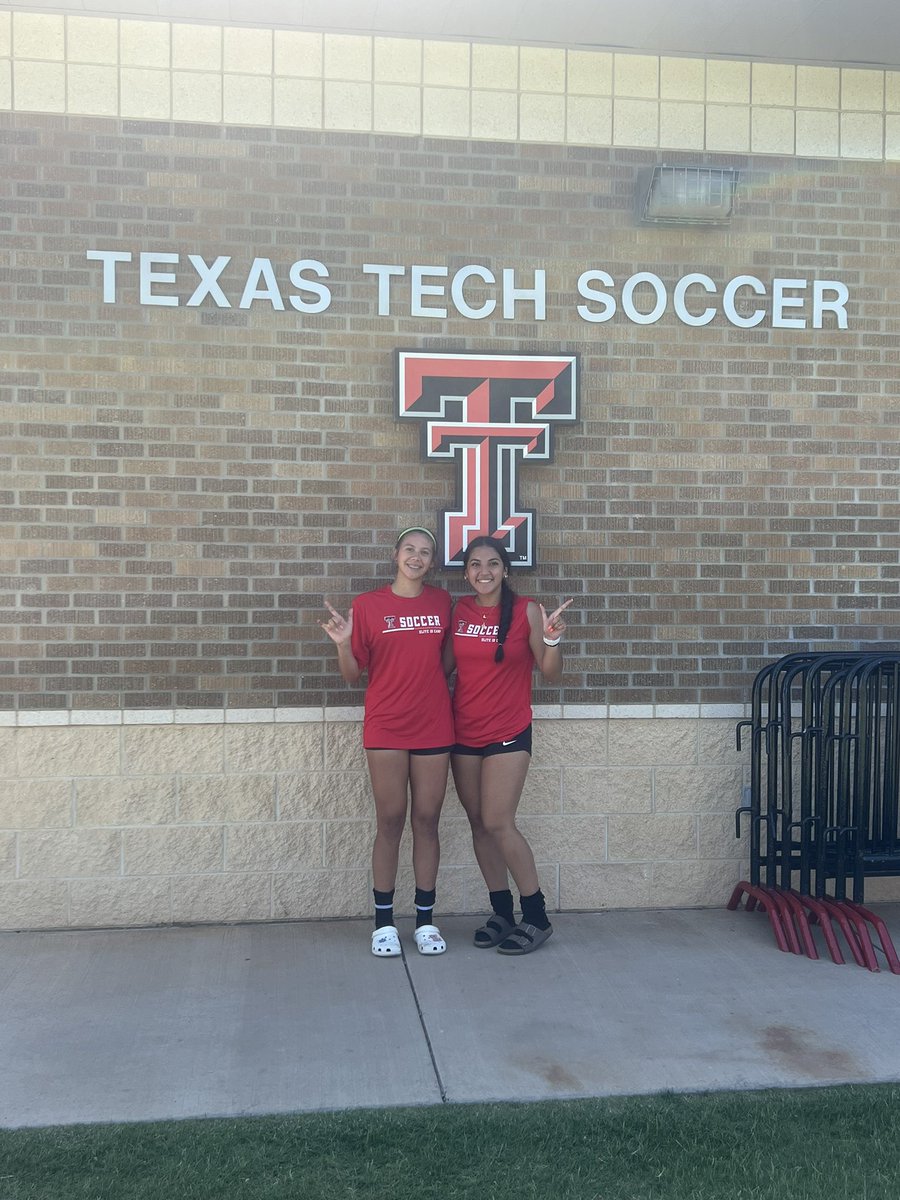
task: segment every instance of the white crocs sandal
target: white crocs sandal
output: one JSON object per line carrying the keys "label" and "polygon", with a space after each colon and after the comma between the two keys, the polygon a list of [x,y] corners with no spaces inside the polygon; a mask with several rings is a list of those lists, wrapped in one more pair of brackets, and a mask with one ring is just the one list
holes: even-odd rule
{"label": "white crocs sandal", "polygon": [[372,932],[372,953],[377,956],[384,957],[392,957],[401,955],[401,946],[398,931],[395,926],[384,926]]}
{"label": "white crocs sandal", "polygon": [[414,933],[415,940],[419,953],[425,955],[433,955],[445,953],[447,947],[438,927],[430,924],[417,928]]}

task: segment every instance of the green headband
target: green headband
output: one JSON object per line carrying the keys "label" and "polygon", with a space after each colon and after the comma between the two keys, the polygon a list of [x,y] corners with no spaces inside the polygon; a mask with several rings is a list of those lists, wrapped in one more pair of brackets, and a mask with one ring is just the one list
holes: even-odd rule
{"label": "green headband", "polygon": [[436,540],[433,534],[428,530],[422,527],[414,526],[405,529],[400,533],[395,543],[395,547],[399,546],[403,539],[409,534],[413,532],[418,532],[423,534],[429,538],[436,548]]}

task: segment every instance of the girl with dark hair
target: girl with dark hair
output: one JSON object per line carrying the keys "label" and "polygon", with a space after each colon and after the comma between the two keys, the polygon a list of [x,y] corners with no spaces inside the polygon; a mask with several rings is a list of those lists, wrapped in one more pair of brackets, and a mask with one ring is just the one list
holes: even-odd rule
{"label": "girl with dark hair", "polygon": [[402,531],[393,549],[394,583],[356,597],[346,618],[325,602],[331,618],[321,626],[337,647],[339,668],[345,681],[352,686],[367,672],[363,736],[376,812],[376,834],[372,857],[375,912],[372,953],[380,957],[400,956],[401,947],[392,912],[400,845],[409,806],[413,840],[417,950],[426,956],[445,952],[446,944],[433,920],[439,853],[438,824],[448,776],[449,753],[454,740],[450,695],[441,655],[449,638],[451,600],[447,591],[424,583],[436,556],[435,538],[428,530],[416,526]]}
{"label": "girl with dark hair", "polygon": [[[489,891],[493,915],[474,934],[474,945],[509,955],[530,954],[552,934],[530,846],[516,825],[516,813],[530,762],[532,741],[532,677],[535,665],[549,683],[558,683],[562,674],[561,638],[566,626],[562,613],[574,602],[568,599],[548,616],[543,606],[514,592],[507,582],[511,562],[505,546],[495,537],[479,536],[469,543],[463,558],[465,577],[475,595],[458,600],[453,612],[453,636],[445,652],[445,668],[456,673],[453,704],[456,738],[450,760],[457,793],[470,821],[475,855]],[[523,920],[516,925],[509,874],[519,889]]]}

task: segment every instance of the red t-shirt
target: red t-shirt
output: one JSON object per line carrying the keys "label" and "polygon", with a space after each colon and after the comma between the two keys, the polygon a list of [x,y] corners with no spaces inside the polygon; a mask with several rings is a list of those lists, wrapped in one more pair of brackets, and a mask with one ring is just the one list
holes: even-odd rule
{"label": "red t-shirt", "polygon": [[353,601],[352,651],[360,667],[368,672],[362,744],[369,748],[404,749],[426,749],[452,745],[455,741],[449,690],[442,662],[443,645],[449,633],[451,601],[448,591],[427,584],[417,598],[396,596],[389,585],[361,595]]}
{"label": "red t-shirt", "polygon": [[463,745],[478,747],[513,738],[525,729],[532,720],[531,695],[534,658],[529,642],[530,628],[527,616],[528,598],[515,596],[512,619],[505,641],[503,662],[495,663],[500,607],[481,607],[474,597],[464,597],[457,602],[453,615],[453,645],[457,668],[453,705],[456,741]]}

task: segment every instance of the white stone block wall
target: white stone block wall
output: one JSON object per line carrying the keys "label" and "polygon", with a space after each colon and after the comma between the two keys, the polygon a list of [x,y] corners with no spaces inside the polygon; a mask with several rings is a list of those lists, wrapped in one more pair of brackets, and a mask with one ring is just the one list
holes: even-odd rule
{"label": "white stone block wall", "polygon": [[27,5],[0,13],[0,110],[371,133],[673,150],[897,161],[900,157],[900,70],[643,54],[607,49],[582,49],[350,34],[226,24],[214,11],[206,22],[174,21],[43,11]]}
{"label": "white stone block wall", "polygon": [[[4,930],[362,916],[370,913],[372,809],[358,718],[285,720],[237,714],[200,724],[196,714],[156,714],[148,725],[126,712],[116,724],[22,724],[0,727],[0,925]],[[739,803],[748,759],[735,749],[734,718],[611,716],[536,720],[533,761],[520,808],[520,823],[534,850],[544,891],[553,910],[724,905],[735,883],[746,874],[745,843],[734,838],[734,810]],[[442,819],[438,912],[478,912],[485,908],[486,892],[473,857],[467,823],[450,785]],[[407,833],[397,888],[397,911],[411,913],[413,886]]]}

